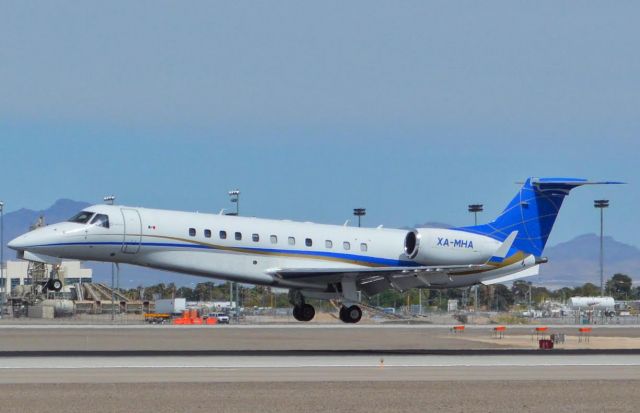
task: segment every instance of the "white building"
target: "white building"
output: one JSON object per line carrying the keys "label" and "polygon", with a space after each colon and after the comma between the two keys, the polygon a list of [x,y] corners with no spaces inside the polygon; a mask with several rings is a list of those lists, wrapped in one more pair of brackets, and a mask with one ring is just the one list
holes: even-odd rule
{"label": "white building", "polygon": [[[0,280],[0,295],[4,295],[7,283],[9,287],[8,294],[15,287],[19,285],[29,285],[31,280],[28,276],[28,261],[7,261],[3,272],[3,276]],[[82,268],[80,261],[62,261],[59,271],[59,277],[64,284],[87,283],[92,282],[92,269]],[[47,264],[47,273],[52,272],[52,266]]]}

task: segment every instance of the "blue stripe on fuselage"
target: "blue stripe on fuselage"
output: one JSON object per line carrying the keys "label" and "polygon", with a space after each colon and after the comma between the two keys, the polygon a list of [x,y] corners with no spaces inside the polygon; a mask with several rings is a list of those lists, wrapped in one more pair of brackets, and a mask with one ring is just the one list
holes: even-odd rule
{"label": "blue stripe on fuselage", "polygon": [[[253,252],[260,252],[268,254],[287,254],[304,256],[333,258],[366,263],[390,266],[416,266],[420,264],[409,261],[394,260],[392,259],[358,255],[318,251],[309,251],[244,247],[229,247],[240,252],[250,253]],[[137,246],[135,245],[154,247],[172,247],[202,249],[215,250],[219,249],[214,246],[199,244],[184,244],[178,243],[130,242],[67,242],[65,243],[58,243],[35,245],[33,247],[72,246],[87,245],[128,245]]]}

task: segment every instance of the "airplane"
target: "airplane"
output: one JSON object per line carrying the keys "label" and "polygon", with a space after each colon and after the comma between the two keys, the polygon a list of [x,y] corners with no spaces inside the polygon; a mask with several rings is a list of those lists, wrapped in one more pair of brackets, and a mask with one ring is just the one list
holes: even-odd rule
{"label": "airplane", "polygon": [[[486,224],[451,228],[421,228],[407,229],[365,228],[257,218],[141,208],[116,205],[94,205],[81,211],[67,221],[35,229],[10,241],[8,246],[17,251],[18,258],[44,262],[66,259],[123,263],[223,280],[288,289],[294,318],[300,321],[311,321],[316,314],[308,299],[335,300],[342,304],[338,315],[344,323],[357,323],[362,317],[360,294],[370,297],[390,288],[400,291],[416,288],[443,289],[505,282],[538,274],[539,264],[547,262],[542,253],[565,196],[577,186],[599,184],[617,184],[622,182],[596,182],[574,178],[528,178],[498,218]],[[55,290],[61,287],[59,280],[52,279],[49,288]]]}

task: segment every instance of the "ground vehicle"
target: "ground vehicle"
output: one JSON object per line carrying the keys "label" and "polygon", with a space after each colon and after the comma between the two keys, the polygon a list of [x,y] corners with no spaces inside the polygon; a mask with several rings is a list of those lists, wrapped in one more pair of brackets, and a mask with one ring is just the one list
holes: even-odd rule
{"label": "ground vehicle", "polygon": [[145,322],[152,324],[163,324],[167,322],[171,319],[171,315],[166,313],[145,313],[144,316]]}
{"label": "ground vehicle", "polygon": [[211,313],[207,316],[211,318],[212,317],[216,318],[220,324],[229,324],[230,320],[229,316],[224,313],[218,312],[220,313]]}

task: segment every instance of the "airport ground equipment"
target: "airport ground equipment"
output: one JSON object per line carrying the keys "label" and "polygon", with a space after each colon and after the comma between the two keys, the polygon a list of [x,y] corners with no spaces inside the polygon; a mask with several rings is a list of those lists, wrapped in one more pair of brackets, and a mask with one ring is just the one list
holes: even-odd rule
{"label": "airport ground equipment", "polygon": [[176,314],[181,314],[186,308],[186,298],[172,298],[170,299],[159,299],[155,300],[155,312],[159,313]]}
{"label": "airport ground equipment", "polygon": [[506,330],[506,326],[497,326],[493,328],[493,337],[498,339],[502,339],[504,338],[504,334]]}
{"label": "airport ground equipment", "polygon": [[532,340],[533,340],[535,334],[535,339],[539,341],[539,340],[546,339],[548,332],[548,327],[546,326],[537,326],[539,327],[535,327],[532,333]]}
{"label": "airport ground equipment", "polygon": [[465,331],[465,326],[463,325],[455,325],[450,328],[450,332],[455,334],[462,333]]}
{"label": "airport ground equipment", "polygon": [[217,313],[209,313],[207,317],[207,320],[212,319],[216,319],[218,323],[223,324],[229,324],[230,322],[230,316],[224,313],[219,312]]}
{"label": "airport ground equipment", "polygon": [[163,324],[171,320],[171,314],[163,313],[145,313],[144,315],[144,319],[146,323],[153,324]]}
{"label": "airport ground equipment", "polygon": [[589,343],[591,334],[592,332],[592,328],[590,327],[582,327],[578,329],[579,335],[578,334],[579,342],[580,343]]}

